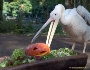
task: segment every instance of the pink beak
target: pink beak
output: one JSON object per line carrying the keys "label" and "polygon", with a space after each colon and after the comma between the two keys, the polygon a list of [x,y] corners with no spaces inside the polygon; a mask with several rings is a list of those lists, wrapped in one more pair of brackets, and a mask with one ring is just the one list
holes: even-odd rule
{"label": "pink beak", "polygon": [[[33,38],[31,42],[34,42],[43,29],[51,22],[54,20],[51,18],[50,17],[47,21],[36,34]],[[60,20],[57,21],[55,20],[54,24],[58,23],[59,21]],[[53,25],[53,27],[54,27],[54,26]]]}

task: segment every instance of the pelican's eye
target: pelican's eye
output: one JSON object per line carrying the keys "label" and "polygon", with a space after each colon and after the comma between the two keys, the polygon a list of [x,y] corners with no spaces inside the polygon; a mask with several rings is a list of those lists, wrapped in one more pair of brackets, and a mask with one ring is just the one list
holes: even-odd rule
{"label": "pelican's eye", "polygon": [[55,15],[56,15],[56,14],[55,13]]}

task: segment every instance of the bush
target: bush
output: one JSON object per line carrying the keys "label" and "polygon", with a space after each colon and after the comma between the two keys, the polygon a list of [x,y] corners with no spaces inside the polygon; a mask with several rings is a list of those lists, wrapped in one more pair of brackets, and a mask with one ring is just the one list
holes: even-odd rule
{"label": "bush", "polygon": [[7,21],[3,21],[0,25],[0,33],[13,33],[18,34],[31,33],[33,28],[32,29],[32,25],[31,24],[24,23],[26,24],[28,25],[26,26],[22,25],[25,24],[23,23],[17,22],[13,20],[9,20]]}
{"label": "bush", "polygon": [[0,33],[3,33],[10,32],[14,31],[16,24],[14,21],[3,21],[0,25]]}
{"label": "bush", "polygon": [[[42,24],[33,24],[25,22],[23,23],[14,21],[13,19],[13,21],[11,20],[7,21],[3,21],[0,25],[0,33],[8,33],[21,34],[34,34],[44,25]],[[66,35],[66,34],[63,30],[61,25],[59,24],[61,23],[59,23],[56,30],[55,34]],[[50,26],[49,24],[42,32],[41,34],[47,34],[49,29],[49,25]]]}
{"label": "bush", "polygon": [[[63,35],[67,35],[64,31],[60,23],[59,23],[55,32],[55,34]],[[33,32],[31,33],[35,33],[44,25],[42,24],[35,24],[37,25],[31,27],[34,28],[32,30]],[[50,26],[50,24],[44,29],[43,30],[41,34],[47,34]]]}

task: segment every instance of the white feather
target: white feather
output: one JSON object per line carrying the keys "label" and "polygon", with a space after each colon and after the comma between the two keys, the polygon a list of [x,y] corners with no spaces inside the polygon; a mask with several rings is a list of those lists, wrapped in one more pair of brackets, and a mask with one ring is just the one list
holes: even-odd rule
{"label": "white feather", "polygon": [[89,11],[84,8],[83,6],[79,5],[76,10],[77,10],[78,14],[82,16],[85,20],[87,22],[90,24],[90,15]]}

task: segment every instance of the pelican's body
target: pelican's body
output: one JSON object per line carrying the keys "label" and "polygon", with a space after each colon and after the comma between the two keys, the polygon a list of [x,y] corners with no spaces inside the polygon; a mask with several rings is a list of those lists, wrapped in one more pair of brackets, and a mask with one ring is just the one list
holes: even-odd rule
{"label": "pelican's body", "polygon": [[[88,32],[87,33],[88,27],[90,30],[90,28],[79,14],[77,13],[76,8],[73,9],[69,9],[65,10],[62,14],[62,16],[60,20],[62,24],[63,28],[67,34],[71,37],[74,42],[78,41],[79,42],[84,42],[88,40],[89,38],[89,36],[87,40],[86,37],[86,36]],[[68,23],[68,24],[67,25],[67,23]]]}
{"label": "pelican's body", "polygon": [[[57,26],[57,23],[60,21],[62,25],[62,26],[66,33],[70,36],[73,41],[72,49],[73,51],[75,47],[75,43],[78,42],[83,42],[84,44],[83,54],[84,52],[85,54],[85,50],[86,48],[87,42],[90,38],[90,26],[87,25],[85,20],[83,19],[81,15],[79,15],[82,14],[83,15],[85,15],[79,12],[77,8],[77,11],[76,8],[71,9],[67,9],[65,10],[64,6],[61,4],[59,4],[55,6],[54,10],[50,13],[50,17],[47,21],[37,33],[32,40],[33,42],[37,37],[38,35],[50,22],[54,20],[54,24],[51,24],[48,34],[47,38],[46,43],[47,44],[50,46],[54,33]],[[84,13],[86,13],[87,16],[89,13],[84,11]],[[86,18],[84,18],[88,21],[90,21]],[[77,14],[79,13],[78,12],[80,13],[81,14]],[[84,10],[83,7],[82,9]]]}

